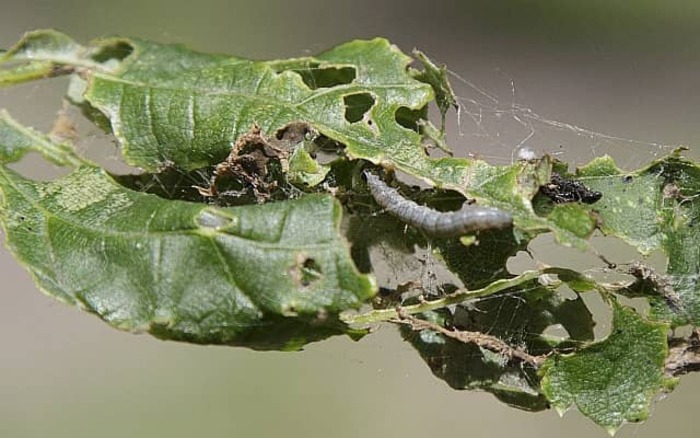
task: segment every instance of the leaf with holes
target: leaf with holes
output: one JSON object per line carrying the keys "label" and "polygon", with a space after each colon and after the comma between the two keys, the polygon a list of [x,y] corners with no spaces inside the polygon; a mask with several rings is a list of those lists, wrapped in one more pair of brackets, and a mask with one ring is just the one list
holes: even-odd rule
{"label": "leaf with holes", "polygon": [[[29,32],[14,48],[0,54],[0,86],[70,73],[69,99],[119,140],[126,162],[146,169],[146,174],[115,176],[77,156],[72,146],[59,144],[0,113],[0,220],[7,234],[7,245],[48,295],[91,311],[116,327],[182,341],[239,345],[260,349],[293,349],[338,333],[359,334],[348,326],[420,316],[430,319],[403,333],[439,377],[457,389],[482,388],[523,409],[540,410],[550,402],[562,410],[573,404],[610,431],[625,422],[646,418],[650,397],[671,384],[663,374],[667,327],[700,322],[698,233],[700,168],[676,153],[635,172],[623,172],[606,156],[568,175],[566,165],[545,157],[501,167],[470,159],[430,155],[436,146],[449,155],[443,132],[428,122],[428,105],[434,101],[443,115],[456,101],[445,70],[419,52],[413,52],[422,69],[385,39],[349,42],[316,56],[264,62],[195,52],[184,47],[121,37],[99,40],[84,46],[55,31]],[[545,267],[513,277],[507,262],[537,234],[552,231],[559,243],[590,250],[588,239],[596,229],[629,242],[643,255],[659,250],[668,256],[668,272],[659,272],[639,262],[629,268],[637,282],[605,286],[567,268]],[[372,270],[375,245],[412,254],[419,247],[434,249],[467,289],[441,283],[441,296],[415,298],[401,284],[363,313],[342,312],[368,303],[377,288],[368,273]],[[581,298],[566,300],[555,289],[563,284],[576,293],[592,290],[647,296],[652,306],[648,321],[613,301],[614,332],[603,342],[593,343],[593,319]],[[361,176],[371,163],[390,171],[402,171],[443,190],[422,191],[394,181],[391,203],[412,214],[394,217],[377,212],[378,192],[369,193]],[[465,196],[480,206],[496,207],[513,216],[513,228],[453,237],[454,211],[464,205]],[[28,152],[37,152],[55,163],[74,168],[69,175],[47,183],[29,180],[9,167]],[[308,192],[324,190],[338,196],[353,214],[343,232],[352,240],[353,261],[339,230],[340,204],[330,196]],[[273,204],[221,208],[201,202],[225,203],[224,192],[237,202],[279,200]],[[195,174],[211,188],[180,184]],[[404,201],[395,194],[423,201],[436,212]],[[674,373],[695,364],[679,358]],[[566,339],[548,333],[549,328],[567,331]],[[232,178],[230,191],[214,182]],[[158,182],[151,195],[138,190]],[[460,331],[486,337],[459,338]],[[499,212],[499,225],[511,222]]]}
{"label": "leaf with holes", "polygon": [[648,297],[652,306],[651,314],[655,319],[672,322],[674,326],[686,324],[700,325],[700,252],[689,249],[697,248],[700,243],[700,230],[697,225],[700,218],[700,167],[695,163],[682,157],[679,150],[670,155],[655,161],[641,169],[631,172],[619,169],[609,157],[598,158],[578,171],[578,175],[593,189],[604,193],[603,198],[591,207],[599,217],[601,230],[608,235],[617,236],[637,248],[643,256],[660,249],[667,256],[668,264],[666,272],[658,272],[642,264],[634,264],[630,271],[639,280],[629,293],[641,293]]}
{"label": "leaf with holes", "polygon": [[47,159],[59,165],[76,165],[82,163],[81,159],[76,156],[72,146],[64,144],[58,144],[43,136],[31,129],[20,124],[16,121],[4,110],[0,110],[0,163],[8,163],[17,161],[30,151],[40,153]]}
{"label": "leaf with holes", "polygon": [[[81,73],[85,80],[85,99],[108,116],[128,163],[150,170],[172,165],[188,170],[216,163],[225,158],[236,139],[256,125],[269,135],[294,122],[306,122],[322,134],[347,145],[350,151],[376,153],[384,148],[399,149],[403,143],[421,143],[418,134],[398,124],[393,115],[398,109],[421,110],[433,97],[432,87],[409,76],[407,67],[411,59],[383,39],[348,43],[315,57],[269,62],[257,62],[228,56],[200,54],[180,46],[159,44],[136,39],[120,38],[102,40],[82,49],[75,43],[69,44],[64,35],[53,32],[40,31],[28,35],[4,57],[9,60],[39,59],[74,68],[83,67]],[[107,57],[109,62],[96,62]]]}
{"label": "leaf with holes", "polygon": [[[305,343],[348,331],[338,319],[340,311],[357,307],[373,295],[375,287],[371,278],[357,273],[339,231],[340,206],[331,196],[313,195],[297,200],[258,206],[222,208],[165,199],[127,189],[117,184],[104,170],[84,162],[65,177],[45,183],[28,180],[6,166],[0,166],[0,219],[6,232],[8,249],[29,269],[39,286],[50,296],[93,312],[115,327],[136,332],[147,331],[161,338],[200,343],[244,345],[254,348],[299,348]],[[33,149],[53,155],[64,150],[33,131],[11,129],[17,125],[5,114],[0,125],[0,157],[12,157],[6,163]]]}
{"label": "leaf with holes", "polygon": [[[552,348],[569,349],[594,339],[593,318],[580,296],[574,299],[564,299],[555,289],[562,284],[587,290],[596,285],[588,279],[575,272],[563,269],[546,269],[521,281],[516,278],[501,281],[512,285],[487,298],[420,314],[421,318],[449,329],[472,333],[484,333],[506,341],[511,345],[526,346],[531,355],[546,355],[552,352]],[[493,393],[496,397],[512,406],[529,411],[546,410],[549,402],[541,392],[535,369],[512,360],[507,356],[473,344],[466,344],[443,336],[431,330],[416,332],[404,325],[402,335],[418,352],[435,375],[453,388],[463,390],[479,389]],[[567,337],[555,337],[546,333],[547,329],[555,325],[566,331]],[[559,277],[557,281],[543,286],[543,277],[550,277],[555,274]]]}
{"label": "leaf with holes", "polygon": [[[436,98],[443,113],[456,102],[443,68],[439,68],[420,52],[415,52],[425,67],[424,71],[408,68],[412,59],[383,39],[346,43],[314,57],[264,62],[195,52],[182,46],[161,44],[130,38],[103,39],[84,47],[53,31],[31,32],[0,60],[0,64],[52,63],[55,72],[75,71],[70,96],[75,101],[100,111],[107,116],[127,162],[151,171],[174,167],[190,170],[219,163],[226,158],[235,142],[256,126],[269,138],[280,137],[291,124],[304,124],[313,132],[344,146],[344,155],[351,159],[361,159],[404,171],[437,186],[456,190],[477,200],[482,204],[501,208],[513,214],[520,239],[551,229],[562,244],[587,247],[586,237],[593,231],[592,221],[585,210],[577,210],[579,222],[559,221],[560,217],[545,218],[535,214],[530,201],[540,185],[548,181],[547,159],[534,174],[532,163],[520,163],[505,167],[493,167],[481,161],[458,158],[432,158],[426,154],[424,139],[443,147],[441,135],[427,120],[427,105]],[[308,184],[318,184],[323,172],[308,174],[309,160],[294,160],[290,171]]]}
{"label": "leaf with holes", "polygon": [[[481,390],[491,393],[500,400],[514,407],[533,412],[547,409],[547,401],[538,391],[531,370],[525,370],[517,364],[509,363],[497,354],[481,349],[477,345],[461,343],[451,339],[447,339],[430,330],[415,332],[410,327],[401,326],[401,335],[420,355],[429,367],[434,375],[452,388],[459,390]],[[424,319],[443,326],[448,320],[451,327],[452,314],[446,309],[437,310],[420,315]]]}
{"label": "leaf with holes", "polygon": [[625,422],[637,422],[648,418],[651,399],[662,391],[672,389],[676,381],[664,376],[664,363],[667,352],[667,340],[668,324],[647,322],[633,310],[622,306],[613,301],[613,325],[611,334],[603,341],[591,344],[572,354],[550,356],[541,369],[543,393],[561,413],[575,404],[582,413],[613,433]]}

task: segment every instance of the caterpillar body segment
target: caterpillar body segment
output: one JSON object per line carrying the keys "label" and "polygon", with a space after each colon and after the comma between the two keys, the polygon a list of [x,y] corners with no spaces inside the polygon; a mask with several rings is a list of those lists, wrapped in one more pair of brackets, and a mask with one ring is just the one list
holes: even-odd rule
{"label": "caterpillar body segment", "polygon": [[390,187],[377,175],[369,171],[364,171],[370,192],[377,203],[388,212],[403,221],[433,236],[440,237],[455,237],[482,230],[503,229],[511,227],[513,220],[510,214],[495,208],[470,206],[466,205],[459,211],[447,212],[442,212],[423,206],[403,197],[395,188]]}

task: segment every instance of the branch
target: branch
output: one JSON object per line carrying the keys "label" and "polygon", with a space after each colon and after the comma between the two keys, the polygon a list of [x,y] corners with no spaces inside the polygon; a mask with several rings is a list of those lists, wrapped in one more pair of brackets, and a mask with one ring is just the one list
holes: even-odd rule
{"label": "branch", "polygon": [[482,348],[501,354],[510,359],[516,358],[531,365],[537,369],[545,359],[545,356],[533,356],[522,350],[509,345],[497,337],[478,332],[469,331],[451,330],[445,328],[437,324],[417,318],[404,312],[404,308],[398,308],[397,312],[400,318],[395,322],[406,323],[415,331],[430,330],[437,332],[445,336],[466,344],[474,344]]}
{"label": "branch", "polygon": [[[438,299],[425,301],[417,304],[401,307],[401,312],[406,315],[412,315],[443,308],[448,306],[462,303],[468,300],[489,296],[508,289],[516,287],[536,279],[545,272],[538,270],[527,271],[516,277],[496,281],[481,289],[472,291],[466,289],[462,289]],[[399,312],[395,309],[383,309],[379,310],[375,310],[360,314],[352,314],[342,315],[341,318],[346,324],[351,324],[363,325],[400,319]]]}

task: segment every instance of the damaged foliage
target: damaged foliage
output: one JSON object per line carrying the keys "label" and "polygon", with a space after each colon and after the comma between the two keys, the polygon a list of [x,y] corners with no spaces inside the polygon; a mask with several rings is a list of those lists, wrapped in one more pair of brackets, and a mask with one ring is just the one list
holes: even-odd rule
{"label": "damaged foliage", "polygon": [[[216,164],[208,187],[197,187],[199,193],[205,197],[233,197],[238,198],[248,194],[258,203],[263,203],[270,200],[275,191],[285,184],[284,176],[290,174],[289,165],[290,157],[295,150],[312,132],[311,127],[304,123],[293,123],[280,129],[271,138],[263,134],[257,125],[253,126],[251,131],[240,136],[236,141],[227,157],[220,163]],[[224,179],[232,180],[233,187],[228,189],[222,188]]]}
{"label": "damaged foliage", "polygon": [[[75,130],[62,120],[48,137],[18,123],[4,112],[0,115],[0,217],[8,247],[48,295],[90,311],[115,327],[179,341],[239,345],[260,349],[294,349],[339,333],[360,337],[371,323],[393,321],[436,376],[455,389],[484,389],[510,405],[532,411],[573,406],[611,432],[625,422],[645,419],[653,396],[672,389],[677,375],[698,369],[697,325],[700,320],[700,254],[689,249],[698,247],[700,168],[676,152],[635,171],[620,170],[609,157],[601,157],[575,171],[547,156],[503,166],[452,156],[444,139],[445,113],[457,104],[445,71],[417,50],[413,59],[382,38],[346,43],[313,57],[263,62],[196,52],[184,47],[119,37],[82,45],[55,31],[36,31],[0,56],[0,86],[69,74],[69,99],[100,127],[115,135],[125,161],[144,170],[140,175],[113,175],[83,158],[65,141],[75,137]],[[549,231],[560,244],[591,251],[590,237],[597,232],[622,239],[638,250],[639,259],[615,268],[624,280],[607,285],[564,267],[544,266],[515,275],[508,271],[508,259],[526,248],[533,237]],[[394,286],[378,285],[372,274],[377,251],[409,258],[424,250],[436,254],[455,278],[430,287],[412,279]],[[49,182],[33,181],[10,166],[31,151],[72,170],[68,175]],[[600,294],[613,314],[613,331],[603,339],[593,339],[594,318],[581,295]],[[421,179],[429,189],[379,182],[369,188],[363,176],[380,169]],[[462,224],[461,207],[486,214],[494,229]],[[616,296],[645,297],[652,309],[645,314],[619,304]],[[656,250],[666,257],[667,269],[649,266],[644,258]],[[429,103],[436,103],[442,117],[439,130],[427,118]],[[691,336],[669,338],[670,328],[692,325]],[[184,185],[180,182],[196,172],[201,183]],[[432,147],[441,148],[449,157],[431,157]],[[566,333],[558,339],[547,332],[557,326]],[[399,204],[411,215],[400,215],[390,207]]]}

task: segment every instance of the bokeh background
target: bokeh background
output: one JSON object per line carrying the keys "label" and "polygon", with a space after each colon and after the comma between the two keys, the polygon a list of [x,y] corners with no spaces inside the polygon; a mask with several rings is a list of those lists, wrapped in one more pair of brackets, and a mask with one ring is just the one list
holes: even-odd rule
{"label": "bokeh background", "polygon": [[[691,147],[690,156],[700,157],[700,95],[697,91],[700,65],[700,5],[695,1],[440,1],[241,1],[123,0],[116,2],[81,0],[0,0],[0,47],[8,47],[27,30],[56,27],[81,41],[112,34],[183,43],[201,50],[262,59],[310,55],[349,39],[386,36],[406,52],[416,47],[466,80],[454,82],[465,106],[459,124],[454,114],[448,124],[454,149],[500,163],[510,162],[523,148],[552,153],[578,163],[609,152],[625,167],[633,167],[682,145]],[[333,437],[436,436],[603,437],[607,434],[577,413],[569,412],[561,419],[553,410],[534,414],[513,410],[486,393],[453,391],[435,377],[392,327],[383,327],[359,343],[340,338],[309,346],[303,353],[263,353],[231,348],[190,346],[117,332],[90,316],[40,295],[26,272],[2,248],[0,260],[0,437],[246,436]],[[643,424],[623,427],[617,437],[692,436],[700,384],[700,375],[689,375],[672,395],[654,404],[652,418]],[[47,130],[60,107],[65,80],[0,90],[0,105],[24,123]],[[115,161],[118,153],[107,143],[103,155]],[[88,148],[92,137],[88,126],[80,147]]]}

